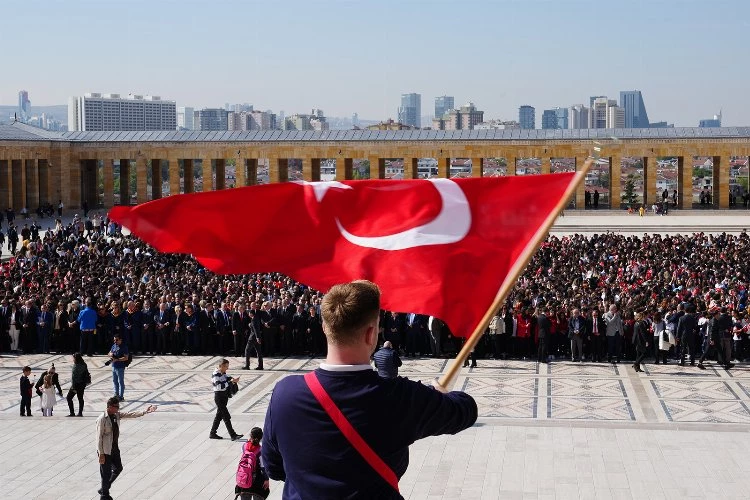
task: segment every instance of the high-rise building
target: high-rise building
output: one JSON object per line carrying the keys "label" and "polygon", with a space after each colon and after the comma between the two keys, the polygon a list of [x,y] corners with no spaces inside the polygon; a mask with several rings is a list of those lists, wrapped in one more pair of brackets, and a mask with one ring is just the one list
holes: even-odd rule
{"label": "high-rise building", "polygon": [[558,129],[557,121],[557,117],[556,113],[554,109],[543,110],[542,121],[542,129]]}
{"label": "high-rise building", "polygon": [[204,131],[224,131],[228,130],[228,114],[227,110],[219,108],[204,108],[204,109],[194,111],[194,129]]}
{"label": "high-rise building", "polygon": [[483,122],[484,112],[476,109],[475,105],[470,102],[458,109],[451,109],[440,118],[436,117],[433,120],[432,128],[436,130],[473,130],[476,124]]}
{"label": "high-rise building", "polygon": [[163,100],[158,96],[129,95],[122,98],[119,94],[88,93],[81,97],[70,97],[68,107],[68,128],[72,131],[124,131],[147,130],[176,130],[177,126],[176,113],[176,105],[174,101]]}
{"label": "high-rise building", "polygon": [[454,96],[441,96],[435,98],[435,111],[434,118],[438,119],[442,119],[447,112],[455,108],[454,100]]}
{"label": "high-rise building", "polygon": [[602,99],[602,98],[606,99],[608,97],[606,96],[591,96],[590,99],[590,108],[593,108],[594,104],[594,102],[598,99]]}
{"label": "high-rise building", "polygon": [[253,105],[246,103],[242,103],[244,104],[234,104],[230,106],[230,111],[237,113],[244,112],[249,112],[254,110]]}
{"label": "high-rise building", "polygon": [[251,130],[252,124],[252,120],[249,112],[228,112],[228,122],[227,129],[230,131],[246,131]]}
{"label": "high-rise building", "polygon": [[194,108],[190,107],[177,107],[177,130],[194,130]]}
{"label": "high-rise building", "polygon": [[[589,128],[597,129],[614,128],[623,128],[621,127],[610,127],[610,113],[609,108],[619,108],[616,100],[610,100],[605,96],[595,98],[589,116]],[[624,109],[622,122],[619,119],[619,111],[612,111],[611,117],[612,121],[611,124],[624,124]]]}
{"label": "high-rise building", "polygon": [[28,93],[25,89],[18,92],[18,114],[17,119],[25,124],[31,116],[31,101],[29,100]]}
{"label": "high-rise building", "polygon": [[614,105],[615,106],[607,106],[607,113],[606,128],[610,129],[615,128],[625,128],[625,109],[622,107]]}
{"label": "high-rise building", "polygon": [[589,119],[590,109],[581,104],[572,106],[569,110],[568,119],[570,129],[587,129],[589,126]]}
{"label": "high-rise building", "polygon": [[620,91],[620,107],[624,108],[625,120],[625,128],[649,128],[650,124],[641,91],[637,90],[631,91]]}
{"label": "high-rise building", "polygon": [[250,117],[250,126],[249,130],[271,130],[276,129],[276,115],[269,111],[263,111],[255,110],[249,113]]}
{"label": "high-rise building", "polygon": [[401,94],[401,104],[398,110],[398,121],[406,125],[410,125],[420,129],[421,125],[421,95],[416,93]]}
{"label": "high-rise building", "polygon": [[535,108],[531,106],[527,105],[522,105],[519,109],[519,122],[522,129],[535,129]]}
{"label": "high-rise building", "polygon": [[560,108],[555,108],[555,112],[557,120],[557,129],[569,129],[569,117],[567,108]]}
{"label": "high-rise building", "polygon": [[713,119],[703,119],[699,121],[699,128],[716,128],[721,127],[722,117],[721,111],[718,115],[714,115]]}

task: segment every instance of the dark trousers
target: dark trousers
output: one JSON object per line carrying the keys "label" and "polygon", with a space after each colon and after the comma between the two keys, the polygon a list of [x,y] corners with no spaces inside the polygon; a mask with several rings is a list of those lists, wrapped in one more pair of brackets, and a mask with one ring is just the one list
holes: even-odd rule
{"label": "dark trousers", "polygon": [[613,336],[607,336],[607,345],[608,361],[610,362],[614,357],[619,363],[621,356],[621,341],[620,343],[621,335],[615,335]]}
{"label": "dark trousers", "polygon": [[260,345],[254,337],[248,338],[245,347],[245,367],[249,367],[251,354],[254,352],[257,357],[258,366],[259,370],[263,368],[263,354]]}
{"label": "dark trousers", "polygon": [[157,354],[165,354],[166,350],[166,342],[164,329],[155,333],[155,349]]}
{"label": "dark trousers", "polygon": [[695,343],[694,334],[683,334],[680,340],[680,347],[679,345],[680,353],[680,363],[684,363],[685,359],[686,351],[689,351],[690,363],[694,365],[696,350],[694,346]]}
{"label": "dark trousers", "polygon": [[406,345],[406,355],[416,356],[415,355],[419,346],[418,332],[411,330],[407,332]]}
{"label": "dark trousers", "polygon": [[216,433],[221,422],[224,422],[231,437],[236,435],[231,423],[231,416],[227,408],[228,400],[229,399],[226,391],[214,391],[214,398],[217,409],[215,417],[211,429],[211,435]]}
{"label": "dark trousers", "polygon": [[591,337],[591,360],[595,362],[602,361],[603,352],[604,348],[604,336],[601,334]]}
{"label": "dark trousers", "polygon": [[37,329],[37,352],[41,354],[42,353],[49,353],[49,331],[45,329]]}
{"label": "dark trousers", "polygon": [[576,361],[582,361],[583,357],[583,341],[582,336],[574,334],[570,339],[571,347],[571,360]]}
{"label": "dark trousers", "polygon": [[224,353],[224,333],[218,333],[213,336],[214,348],[214,354],[223,355]]}
{"label": "dark trousers", "polygon": [[241,347],[243,339],[243,334],[240,332],[235,333],[237,334],[233,333],[233,352],[235,356],[239,356],[242,351]]}
{"label": "dark trousers", "polygon": [[142,332],[142,348],[144,352],[150,353],[154,352],[154,333],[150,328]]}
{"label": "dark trousers", "polygon": [[31,414],[31,395],[22,395],[21,398],[20,412],[20,416],[28,415],[29,417]]}
{"label": "dark trousers", "polygon": [[541,337],[538,339],[537,356],[537,362],[547,362],[547,351],[546,338]]}
{"label": "dark trousers", "polygon": [[72,386],[68,391],[66,398],[69,408],[70,413],[71,415],[75,414],[73,400],[73,395],[77,396],[78,401],[79,405],[79,410],[78,415],[82,415],[83,410],[84,406],[84,396],[85,386]]}
{"label": "dark trousers", "polygon": [[636,347],[636,357],[634,365],[639,368],[641,364],[646,356],[647,352],[647,350],[645,347],[641,348],[640,347]]}
{"label": "dark trousers", "polygon": [[85,354],[91,356],[94,350],[94,339],[93,330],[82,330],[80,334],[80,342],[79,351],[81,354]]}
{"label": "dark trousers", "polygon": [[123,469],[119,448],[113,448],[110,455],[104,455],[105,459],[105,463],[100,465],[101,487],[101,497],[105,498],[109,496],[109,490],[112,484],[117,478]]}

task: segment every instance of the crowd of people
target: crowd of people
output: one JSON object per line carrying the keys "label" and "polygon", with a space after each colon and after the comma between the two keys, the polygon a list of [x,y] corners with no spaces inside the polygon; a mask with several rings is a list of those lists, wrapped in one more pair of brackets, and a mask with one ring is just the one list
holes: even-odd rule
{"label": "crowd of people", "polygon": [[[320,318],[321,293],[278,273],[223,276],[210,272],[189,256],[161,254],[98,214],[63,225],[60,220],[42,236],[30,231],[11,259],[0,264],[0,347],[2,352],[108,354],[114,336],[119,334],[131,354],[230,355],[245,357],[245,368],[249,368],[250,354],[258,357],[257,369],[263,369],[262,356],[325,355],[326,345]],[[558,359],[636,359],[635,315],[642,312],[647,329],[657,337],[653,326],[663,319],[668,332],[675,332],[680,317],[689,309],[705,320],[697,322],[691,353],[697,351],[708,330],[708,313],[716,306],[729,330],[732,360],[750,358],[747,307],[748,268],[746,264],[750,238],[745,234],[645,235],[641,237],[609,233],[594,235],[550,236],[535,255],[475,351],[475,358]],[[461,339],[452,337],[449,326],[439,319],[411,313],[383,312],[381,318],[381,343],[389,340],[395,351],[405,356],[451,356],[461,348]],[[576,308],[584,323],[578,334],[570,335],[569,324]],[[679,336],[674,333],[666,359],[674,358],[681,349]],[[542,313],[550,324],[541,329],[543,353],[540,353],[539,317]]]}

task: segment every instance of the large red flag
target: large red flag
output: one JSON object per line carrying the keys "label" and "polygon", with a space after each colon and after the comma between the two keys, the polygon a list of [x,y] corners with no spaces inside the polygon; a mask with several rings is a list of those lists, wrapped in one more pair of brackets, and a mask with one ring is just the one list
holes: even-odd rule
{"label": "large red flag", "polygon": [[382,307],[391,310],[426,314],[442,318],[456,336],[468,337],[487,311],[510,269],[574,181],[574,173],[490,178],[410,180],[376,180],[308,183],[290,182],[168,197],[133,207],[118,206],[111,210],[110,217],[162,252],[192,254],[200,263],[220,274],[241,274],[259,272],[281,272],[324,292],[335,284],[363,278],[377,283],[382,291]]}

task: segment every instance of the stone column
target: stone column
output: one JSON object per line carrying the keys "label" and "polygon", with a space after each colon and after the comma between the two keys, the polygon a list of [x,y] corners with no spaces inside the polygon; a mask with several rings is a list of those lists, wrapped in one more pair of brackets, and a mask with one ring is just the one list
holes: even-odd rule
{"label": "stone column", "polygon": [[[206,192],[214,190],[213,173],[213,166],[211,158],[204,158],[202,161],[202,192]],[[217,172],[217,183],[218,181],[218,170]]]}
{"label": "stone column", "polygon": [[269,160],[269,183],[286,182],[288,179],[288,158],[278,158],[271,157]]}
{"label": "stone column", "polygon": [[310,182],[311,181],[320,181],[320,170],[321,158],[302,158],[302,168],[303,180]]}
{"label": "stone column", "polygon": [[49,161],[46,159],[38,159],[39,181],[39,205],[45,204],[51,202],[49,195]]}
{"label": "stone column", "polygon": [[541,166],[540,169],[540,173],[543,174],[550,174],[551,172],[551,158],[549,157],[540,157]]}
{"label": "stone column", "polygon": [[353,158],[336,158],[336,176],[335,178],[337,181],[350,180],[353,178]]}
{"label": "stone column", "polygon": [[385,179],[385,160],[381,159],[377,156],[369,156],[370,168],[370,179]]}
{"label": "stone column", "polygon": [[251,186],[257,184],[257,180],[258,160],[257,158],[247,158],[247,172],[246,185]]}
{"label": "stone column", "polygon": [[130,160],[126,159],[120,159],[120,204],[126,205],[130,205]]}
{"label": "stone column", "polygon": [[447,158],[437,158],[438,166],[437,164],[438,171],[437,178],[450,178],[450,172],[451,158],[449,157]]}
{"label": "stone column", "polygon": [[236,162],[235,173],[235,187],[242,187],[246,186],[247,170],[247,158],[238,158]]}
{"label": "stone column", "polygon": [[472,172],[472,177],[483,177],[483,158],[479,157],[480,158],[471,158]]}
{"label": "stone column", "polygon": [[[692,191],[693,163],[693,156],[678,156],[678,207],[685,209],[692,209]],[[672,194],[670,191],[670,200]]]}
{"label": "stone column", "polygon": [[12,183],[11,183],[13,191],[13,207],[17,214],[18,214],[23,207],[26,206],[26,174],[24,160],[10,160],[12,167]]}
{"label": "stone column", "polygon": [[168,159],[169,178],[170,196],[176,195],[180,194],[180,170],[179,159],[175,156],[169,156]]}
{"label": "stone column", "polygon": [[25,160],[26,180],[26,205],[30,214],[34,212],[39,205],[39,177],[38,164],[36,159]]}
{"label": "stone column", "polygon": [[146,203],[149,199],[147,174],[148,170],[147,159],[143,157],[136,160],[136,179],[137,201],[138,204]]}
{"label": "stone column", "polygon": [[644,206],[650,206],[658,200],[660,200],[660,195],[657,191],[656,184],[657,157],[642,157],[643,164],[644,176]]}
{"label": "stone column", "polygon": [[50,170],[49,197],[56,210],[58,202],[62,201],[66,210],[70,208],[72,203],[72,192],[71,177],[77,169],[80,173],[80,165],[71,158],[70,144],[56,143],[51,144],[51,154],[49,166]]}
{"label": "stone column", "polygon": [[183,189],[184,193],[194,193],[194,159],[183,159]]}
{"label": "stone column", "polygon": [[103,202],[104,208],[108,209],[114,206],[114,159],[105,159],[103,162]]}
{"label": "stone column", "polygon": [[621,183],[622,161],[622,156],[610,156],[610,207],[613,209],[619,209],[621,206]]}
{"label": "stone column", "polygon": [[216,168],[216,183],[215,190],[222,190],[226,189],[226,160],[222,158],[215,160]]}
{"label": "stone column", "polygon": [[12,160],[0,160],[0,210],[4,211],[5,209],[13,206],[13,192],[12,185],[13,180],[12,171]]}
{"label": "stone column", "polygon": [[[576,190],[575,195],[575,204],[577,209],[585,209],[585,178],[581,183]],[[576,171],[579,171],[580,167],[581,169],[585,163],[585,159],[583,159],[576,157],[575,160]]]}
{"label": "stone column", "polygon": [[162,167],[160,159],[151,159],[151,175],[152,179],[151,192],[151,199],[154,200],[162,198]]}
{"label": "stone column", "polygon": [[731,158],[730,156],[713,156],[713,167],[712,172],[713,176],[712,185],[713,188],[712,199],[716,205],[718,203],[718,207],[722,209],[729,208],[729,186],[730,178],[729,174]]}
{"label": "stone column", "polygon": [[506,162],[506,175],[509,176],[515,176],[516,174],[516,159],[515,155],[511,155],[513,156],[505,156]]}
{"label": "stone column", "polygon": [[91,209],[97,206],[97,199],[98,181],[97,177],[98,171],[98,160],[93,159],[82,160],[81,177],[81,198],[81,206],[85,200],[90,208]]}

